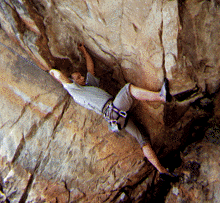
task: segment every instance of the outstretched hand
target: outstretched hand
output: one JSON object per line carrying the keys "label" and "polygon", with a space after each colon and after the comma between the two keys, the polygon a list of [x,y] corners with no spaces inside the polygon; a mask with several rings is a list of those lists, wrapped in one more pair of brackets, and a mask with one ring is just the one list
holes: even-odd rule
{"label": "outstretched hand", "polygon": [[84,53],[86,50],[84,44],[85,43],[81,43],[78,45],[78,49],[82,52]]}
{"label": "outstretched hand", "polygon": [[95,76],[94,68],[94,64],[92,59],[90,55],[87,51],[84,45],[84,43],[80,43],[78,46],[78,48],[83,54],[86,60],[87,67],[87,71],[91,73],[91,74]]}
{"label": "outstretched hand", "polygon": [[56,80],[62,84],[65,83],[72,83],[72,80],[71,80],[67,77],[60,71],[55,69],[51,69],[49,72],[51,76],[53,76]]}

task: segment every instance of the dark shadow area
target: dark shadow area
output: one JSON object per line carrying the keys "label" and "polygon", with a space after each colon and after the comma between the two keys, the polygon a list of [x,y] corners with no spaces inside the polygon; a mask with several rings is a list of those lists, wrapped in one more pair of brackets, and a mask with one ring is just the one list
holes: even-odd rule
{"label": "dark shadow area", "polygon": [[161,203],[165,202],[165,198],[168,193],[169,192],[171,188],[171,184],[168,182],[161,180],[159,180],[155,185],[151,186],[151,189],[146,193],[143,201],[140,201],[140,203]]}
{"label": "dark shadow area", "polygon": [[62,71],[62,73],[63,73],[68,77],[70,77],[71,74],[74,70],[73,66],[70,60],[69,59],[55,58],[54,63],[55,61],[55,66],[52,68]]}
{"label": "dark shadow area", "polygon": [[[214,105],[213,101],[214,99],[213,95],[205,95],[204,98],[199,99],[190,105],[192,109],[193,108],[199,111],[205,112],[198,117],[192,118],[191,122],[188,123],[184,130],[183,135],[184,135],[181,139],[181,145],[179,149],[171,152],[167,155],[164,158],[160,159],[162,165],[168,168],[171,173],[177,168],[181,166],[182,160],[180,155],[186,148],[188,146],[193,143],[197,143],[204,139],[208,142],[209,141],[216,144],[220,143],[220,126],[211,120],[214,114]],[[152,203],[156,202],[161,203],[165,202],[166,197],[171,188],[171,183],[160,179],[154,181],[149,189],[145,193],[141,201],[138,202],[145,203]],[[192,170],[194,175],[192,178],[196,178],[198,176],[197,172],[200,166],[196,163],[189,163],[188,167]],[[162,147],[157,156],[161,156],[164,150]],[[180,175],[180,179],[182,174],[177,174]],[[209,135],[207,137],[207,131]]]}
{"label": "dark shadow area", "polygon": [[178,94],[172,96],[176,99],[176,100],[180,102],[193,97],[197,92],[198,94],[199,89],[200,88],[196,87],[192,89]]}

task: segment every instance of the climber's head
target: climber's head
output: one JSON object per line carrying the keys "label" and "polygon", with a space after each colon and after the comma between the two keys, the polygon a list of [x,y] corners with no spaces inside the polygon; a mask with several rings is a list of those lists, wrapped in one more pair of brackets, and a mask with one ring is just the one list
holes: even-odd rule
{"label": "climber's head", "polygon": [[72,79],[78,84],[84,86],[85,84],[85,77],[80,74],[82,73],[78,72],[75,72],[71,74]]}

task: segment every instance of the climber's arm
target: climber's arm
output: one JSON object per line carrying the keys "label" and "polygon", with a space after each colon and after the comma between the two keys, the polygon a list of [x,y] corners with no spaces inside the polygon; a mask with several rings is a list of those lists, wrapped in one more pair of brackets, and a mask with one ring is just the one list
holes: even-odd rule
{"label": "climber's arm", "polygon": [[80,52],[81,50],[86,60],[87,70],[89,72],[93,75],[95,76],[94,65],[93,61],[90,55],[87,51],[83,44],[80,44],[78,48],[79,48]]}
{"label": "climber's arm", "polygon": [[72,80],[71,80],[67,77],[60,71],[55,69],[52,69],[49,71],[50,75],[51,75],[59,82],[62,84],[69,83],[73,83]]}

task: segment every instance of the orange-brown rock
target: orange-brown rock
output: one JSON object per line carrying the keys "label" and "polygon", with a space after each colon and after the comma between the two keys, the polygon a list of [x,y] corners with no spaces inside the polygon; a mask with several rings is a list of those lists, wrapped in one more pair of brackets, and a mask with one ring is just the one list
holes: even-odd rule
{"label": "orange-brown rock", "polygon": [[175,202],[186,201],[191,203],[196,202],[219,202],[220,198],[219,189],[220,176],[219,175],[219,156],[219,132],[213,132],[214,129],[209,129],[209,134],[212,130],[212,136],[215,135],[217,139],[214,139],[210,134],[206,137],[209,137],[209,140],[205,139],[203,142],[189,146],[185,151],[181,168],[177,169],[182,175],[182,181],[173,185],[166,199],[166,203],[171,203]]}
{"label": "orange-brown rock", "polygon": [[[95,113],[84,108],[75,103],[59,83],[53,79],[50,75],[36,66],[26,54],[9,40],[1,29],[1,42],[7,43],[8,49],[1,45],[0,66],[0,86],[1,98],[0,107],[1,111],[0,118],[0,153],[2,161],[0,165],[2,169],[1,177],[3,189],[1,191],[5,200],[17,202],[33,201],[36,202],[44,201],[49,202],[71,202],[75,201],[88,202],[101,202],[107,199],[113,199],[115,195],[119,192],[121,188],[127,185],[135,185],[139,179],[152,170],[152,166],[146,164],[143,158],[143,154],[136,140],[126,133],[122,133],[123,136],[118,136],[108,131],[107,124],[103,118]],[[17,52],[11,52],[8,48],[11,48]]]}
{"label": "orange-brown rock", "polygon": [[[115,95],[120,87],[126,82],[130,82],[141,87],[158,92],[162,85],[164,76],[168,78],[170,83],[170,91],[173,96],[172,102],[165,105],[155,102],[151,103],[144,101],[138,103],[134,106],[133,113],[149,132],[153,147],[163,157],[187,143],[192,134],[196,134],[192,129],[198,119],[202,119],[208,116],[202,105],[198,106],[190,104],[197,102],[206,95],[215,93],[219,87],[220,76],[219,25],[219,0],[206,1],[188,0],[184,1],[170,0],[141,1],[123,0],[96,0],[77,0],[73,1],[67,0],[1,0],[0,5],[0,26],[14,42],[14,46],[1,31],[1,42],[29,60],[33,59],[31,64],[14,53],[8,52],[5,46],[1,44],[0,78],[1,85],[0,92],[1,102],[0,133],[2,142],[0,150],[4,164],[11,163],[10,167],[21,167],[31,176],[27,181],[27,189],[21,199],[31,201],[29,194],[33,194],[41,188],[36,178],[47,181],[52,180],[48,185],[54,184],[62,191],[59,201],[66,201],[66,192],[64,188],[69,192],[69,200],[78,201],[99,202],[126,199],[127,195],[119,190],[123,187],[129,185],[134,185],[141,179],[142,175],[148,173],[149,167],[145,168],[142,152],[132,137],[117,137],[113,134],[108,132],[106,124],[101,117],[75,104],[63,88],[58,84],[45,72],[41,71],[38,67],[47,71],[53,68],[57,68],[67,74],[74,70],[79,70],[85,73],[85,62],[77,49],[77,44],[83,41],[95,61],[97,76],[101,78],[101,82],[104,89]],[[53,189],[48,188],[38,196],[34,197],[33,201],[43,200],[52,202],[56,200],[49,194],[55,194]],[[15,44],[20,45],[25,51],[20,50]],[[32,187],[36,179],[36,188]]]}
{"label": "orange-brown rock", "polygon": [[[220,25],[214,18],[219,15],[218,3],[208,2],[186,1],[184,4],[176,0],[170,1],[157,0],[157,1],[134,2],[130,0],[110,1],[93,1],[89,0],[83,1],[56,0],[56,1],[35,0],[31,2],[25,1],[4,1],[0,2],[1,12],[1,27],[29,53],[41,68],[48,70],[53,66],[67,73],[77,68],[86,71],[77,48],[77,43],[83,41],[96,61],[101,61],[106,64],[105,69],[113,69],[115,78],[122,84],[126,81],[131,82],[141,87],[156,91],[160,90],[165,75],[170,81],[170,90],[173,95],[194,90],[194,93],[185,98],[193,101],[203,95],[199,93],[207,91],[211,94],[218,89],[219,73],[219,68],[218,35],[212,28]],[[150,135],[155,137],[164,136],[164,108],[160,105],[154,105],[143,102],[138,104],[145,115],[139,114],[140,121],[149,129]],[[196,19],[199,14],[204,15],[203,19],[196,24]],[[97,73],[101,73],[101,67],[97,66]],[[208,24],[211,29],[202,29]]]}

